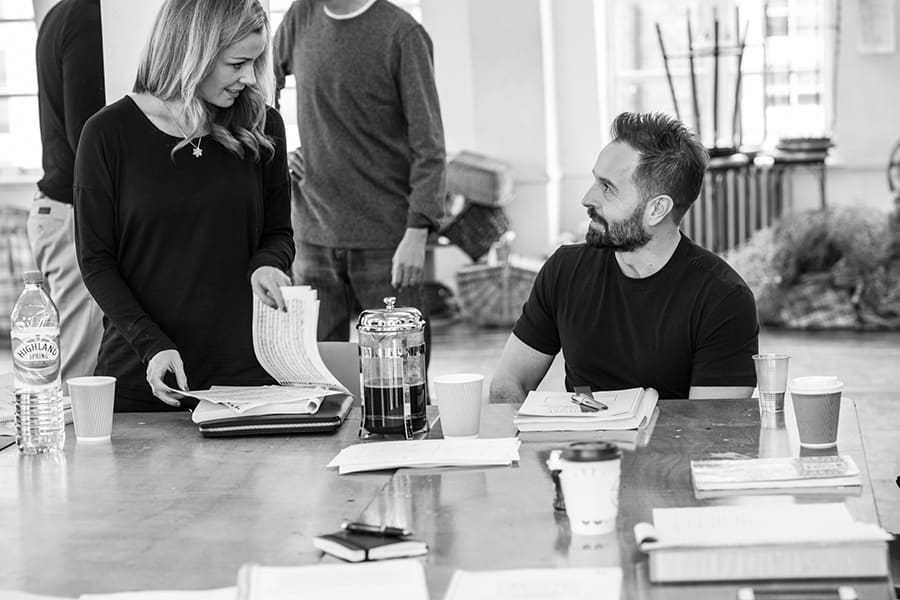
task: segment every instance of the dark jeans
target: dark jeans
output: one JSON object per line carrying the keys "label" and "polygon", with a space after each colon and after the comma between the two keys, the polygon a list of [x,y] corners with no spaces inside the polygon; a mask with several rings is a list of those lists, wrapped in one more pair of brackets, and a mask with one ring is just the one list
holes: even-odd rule
{"label": "dark jeans", "polygon": [[317,292],[320,303],[317,333],[319,341],[349,341],[351,319],[355,320],[363,309],[385,309],[384,298],[390,296],[397,297],[396,306],[415,307],[421,311],[426,322],[425,331],[426,365],[429,361],[431,336],[428,309],[425,302],[424,287],[420,286],[398,290],[391,285],[391,272],[394,249],[329,248],[310,244],[295,240],[297,253],[293,266],[293,277],[295,284],[312,286]]}

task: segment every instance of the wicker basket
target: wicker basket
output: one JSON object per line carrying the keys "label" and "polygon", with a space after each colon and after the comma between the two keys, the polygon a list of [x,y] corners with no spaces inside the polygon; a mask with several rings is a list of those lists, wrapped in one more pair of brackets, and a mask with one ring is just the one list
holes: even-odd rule
{"label": "wicker basket", "polygon": [[456,280],[461,311],[464,317],[479,325],[488,326],[511,326],[520,315],[522,308],[530,293],[536,275],[540,267],[538,262],[511,256],[508,262],[498,265],[474,265],[465,267],[456,273]]}
{"label": "wicker basket", "polygon": [[447,190],[450,195],[460,194],[470,202],[490,206],[496,206],[506,204],[513,198],[513,180],[510,167],[507,163],[482,155],[465,151],[460,153],[448,162],[446,172]]}
{"label": "wicker basket", "polygon": [[448,223],[444,225],[440,233],[466,253],[473,261],[477,261],[489,252],[491,247],[503,234],[509,230],[510,223],[504,211],[501,207],[486,206],[467,202],[461,211]]}

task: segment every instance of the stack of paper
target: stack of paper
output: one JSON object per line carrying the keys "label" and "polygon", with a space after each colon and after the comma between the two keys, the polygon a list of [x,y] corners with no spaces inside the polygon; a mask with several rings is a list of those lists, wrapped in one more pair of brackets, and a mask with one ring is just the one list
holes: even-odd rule
{"label": "stack of paper", "polygon": [[609,408],[597,411],[585,411],[580,405],[572,403],[572,393],[533,391],[529,393],[514,420],[520,432],[541,431],[576,431],[641,429],[649,424],[658,400],[658,393],[652,388],[633,388],[624,390],[597,392],[593,392],[594,399]]}
{"label": "stack of paper", "polygon": [[519,569],[496,571],[456,571],[443,600],[554,600],[558,599],[575,600],[618,600],[620,596],[622,575],[620,567],[610,567],[608,568],[567,568]]}
{"label": "stack of paper", "polygon": [[244,565],[238,575],[238,600],[293,600],[305,598],[325,598],[332,600],[428,600],[428,592],[423,567],[419,561],[412,559],[395,560],[333,565],[315,565],[295,567]]}
{"label": "stack of paper", "polygon": [[696,491],[751,489],[801,488],[816,487],[861,486],[860,471],[851,457],[835,455],[819,456],[787,457],[752,459],[735,459],[691,460],[691,470]]}
{"label": "stack of paper", "polygon": [[340,474],[398,468],[425,468],[449,466],[484,466],[507,465],[519,460],[518,448],[521,443],[515,438],[498,438],[492,439],[411,440],[358,444],[345,448],[328,464],[326,468],[338,468]]}
{"label": "stack of paper", "polygon": [[634,529],[639,547],[649,554],[650,579],[654,582],[733,580],[755,580],[886,577],[888,573],[886,541],[892,537],[876,525],[854,521],[843,503],[819,504],[717,506],[653,509],[653,525],[639,522]]}

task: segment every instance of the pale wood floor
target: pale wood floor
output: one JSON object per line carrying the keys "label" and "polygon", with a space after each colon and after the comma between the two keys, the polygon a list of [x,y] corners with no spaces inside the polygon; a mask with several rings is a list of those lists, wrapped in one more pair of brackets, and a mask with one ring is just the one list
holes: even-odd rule
{"label": "pale wood floor", "polygon": [[[820,374],[837,375],[845,382],[845,394],[856,401],[863,438],[878,509],[882,525],[892,532],[900,532],[900,490],[895,481],[900,472],[900,333],[812,332],[762,331],[759,350],[766,352],[786,352],[792,355],[789,371],[791,377]],[[478,328],[458,320],[434,322],[430,376],[457,372],[474,372],[485,374],[485,399],[491,375],[509,334],[507,330]],[[562,363],[558,358],[540,387],[560,389],[563,384]]]}

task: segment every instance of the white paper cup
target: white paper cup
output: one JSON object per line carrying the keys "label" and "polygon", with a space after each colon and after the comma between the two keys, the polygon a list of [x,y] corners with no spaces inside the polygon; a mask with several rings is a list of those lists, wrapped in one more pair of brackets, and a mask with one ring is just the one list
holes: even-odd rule
{"label": "white paper cup", "polygon": [[616,529],[621,465],[621,452],[615,445],[606,443],[582,442],[572,444],[564,450],[558,463],[561,470],[559,475],[566,509],[572,533],[578,535],[600,535],[612,532]]}
{"label": "white paper cup", "polygon": [[444,438],[475,438],[479,435],[482,398],[482,388],[484,376],[480,374],[452,374],[437,376],[433,378],[443,434]]}
{"label": "white paper cup", "polygon": [[89,376],[72,378],[67,381],[68,388],[72,403],[74,425],[77,441],[101,441],[110,439],[112,426],[116,378],[109,376]]}

